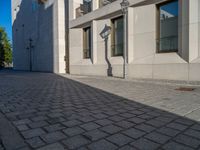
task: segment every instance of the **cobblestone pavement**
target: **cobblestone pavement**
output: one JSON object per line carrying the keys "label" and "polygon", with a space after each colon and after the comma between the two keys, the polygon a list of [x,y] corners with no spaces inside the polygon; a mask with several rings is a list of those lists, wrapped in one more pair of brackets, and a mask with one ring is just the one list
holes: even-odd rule
{"label": "cobblestone pavement", "polygon": [[[73,80],[52,74],[12,72],[8,73],[4,72],[0,74],[0,109],[2,116],[0,114],[0,135],[3,144],[7,150],[27,150],[31,149],[46,150],[66,150],[70,149],[85,150],[112,150],[116,149],[125,150],[133,150],[137,149],[142,150],[200,150],[200,123],[196,121],[171,113],[131,100],[104,91]],[[19,144],[11,144],[17,140]],[[152,92],[155,92],[152,86]],[[16,133],[12,127],[17,131]]]}
{"label": "cobblestone pavement", "polygon": [[189,87],[195,88],[195,90],[191,92],[177,91],[178,88],[188,86],[187,85],[177,81],[167,81],[169,82],[154,80],[126,80],[113,78],[97,77],[77,76],[67,75],[63,75],[66,77],[77,81],[108,92],[128,99],[160,109],[164,110],[198,121],[200,121],[200,84],[196,85],[189,85]]}

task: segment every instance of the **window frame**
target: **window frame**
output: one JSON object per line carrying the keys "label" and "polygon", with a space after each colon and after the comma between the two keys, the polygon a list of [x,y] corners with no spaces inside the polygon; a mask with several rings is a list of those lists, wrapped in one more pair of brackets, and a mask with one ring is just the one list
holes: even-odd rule
{"label": "window frame", "polygon": [[[122,20],[124,19],[123,16],[117,16],[119,17],[112,18],[111,21],[111,57],[119,57],[120,55],[120,57],[124,55],[124,36],[123,39],[123,49],[122,54],[115,54],[115,49],[114,51],[113,46],[117,45],[114,43],[116,43],[115,38],[115,33],[116,35],[115,30],[115,21],[119,19],[123,19]],[[123,23],[123,31],[124,29],[124,21]]]}
{"label": "window frame", "polygon": [[[179,50],[179,46],[177,49],[171,50],[160,50],[160,38],[161,40],[160,35],[160,7],[164,6],[165,5],[173,2],[178,1],[178,9],[180,9],[179,6],[180,8],[179,4],[179,0],[169,0],[164,2],[156,4],[156,53],[175,53],[176,51],[176,54]],[[179,26],[179,20],[180,14],[178,14],[178,28]],[[179,44],[179,33],[177,37],[178,39],[178,46]]]}
{"label": "window frame", "polygon": [[[83,30],[83,59],[91,59],[92,44],[92,33],[91,26],[90,26],[83,28],[82,32]],[[88,33],[89,37],[87,38],[86,39],[87,34],[87,30],[89,30],[89,35]],[[85,55],[85,52],[90,54],[89,55],[88,57],[86,53]],[[89,42],[89,47],[87,47],[87,45]],[[87,41],[88,38],[89,41]]]}

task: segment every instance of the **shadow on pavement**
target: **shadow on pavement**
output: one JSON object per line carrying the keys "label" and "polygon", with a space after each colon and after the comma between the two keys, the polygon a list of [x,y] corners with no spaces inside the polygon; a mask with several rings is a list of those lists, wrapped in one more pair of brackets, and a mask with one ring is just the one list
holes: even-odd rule
{"label": "shadow on pavement", "polygon": [[[128,149],[132,150],[136,149],[147,150],[159,149],[168,150],[200,149],[200,123],[174,114],[132,101],[89,86],[54,74],[46,73],[36,73],[10,72],[5,73],[0,73],[0,109],[9,122],[14,126],[22,138],[27,143],[26,148],[33,149],[41,148],[41,150],[52,149],[77,149],[82,148],[96,150]],[[9,128],[5,127],[5,131],[9,131]],[[6,143],[4,138],[2,143]]]}

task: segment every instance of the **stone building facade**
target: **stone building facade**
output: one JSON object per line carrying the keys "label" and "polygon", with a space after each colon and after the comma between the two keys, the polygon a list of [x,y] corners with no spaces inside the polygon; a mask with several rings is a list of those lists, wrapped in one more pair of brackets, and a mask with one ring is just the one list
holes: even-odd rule
{"label": "stone building facade", "polygon": [[[37,6],[35,12],[31,8],[33,1],[29,0],[13,0],[13,20],[14,68],[27,70],[30,66],[27,45],[30,45],[29,38],[33,38],[32,59],[33,63],[32,67],[34,71],[48,71],[58,73],[70,72],[70,74],[108,76],[108,67],[113,76],[122,77],[123,75],[124,52],[123,33],[124,29],[123,22],[123,18],[120,4],[123,0],[49,0],[42,5]],[[127,26],[127,74],[129,78],[140,78],[163,79],[173,80],[200,81],[200,0],[129,0],[130,5],[128,9]],[[110,30],[110,34],[106,40],[102,38],[101,34],[106,28]]]}

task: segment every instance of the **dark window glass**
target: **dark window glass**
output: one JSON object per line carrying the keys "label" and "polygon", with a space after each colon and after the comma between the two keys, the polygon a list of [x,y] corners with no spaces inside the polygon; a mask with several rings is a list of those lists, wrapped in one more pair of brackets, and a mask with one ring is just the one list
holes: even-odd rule
{"label": "dark window glass", "polygon": [[83,58],[86,59],[91,58],[91,29],[89,26],[88,28],[84,28],[83,31]]}
{"label": "dark window glass", "polygon": [[123,47],[124,49],[123,45],[124,47],[123,42],[123,35],[124,37],[123,33],[124,29],[123,24],[123,17],[119,17],[121,18],[113,19],[112,22],[112,31],[113,29],[112,36],[112,56],[123,56]]}
{"label": "dark window glass", "polygon": [[179,9],[178,0],[175,0],[170,2],[162,4],[158,6],[159,12],[159,32],[157,44],[158,52],[173,52],[178,51],[178,20],[179,14],[178,16]]}
{"label": "dark window glass", "polygon": [[83,0],[83,8],[84,14],[86,14],[90,12],[91,12],[92,8],[92,1],[90,0]]}

